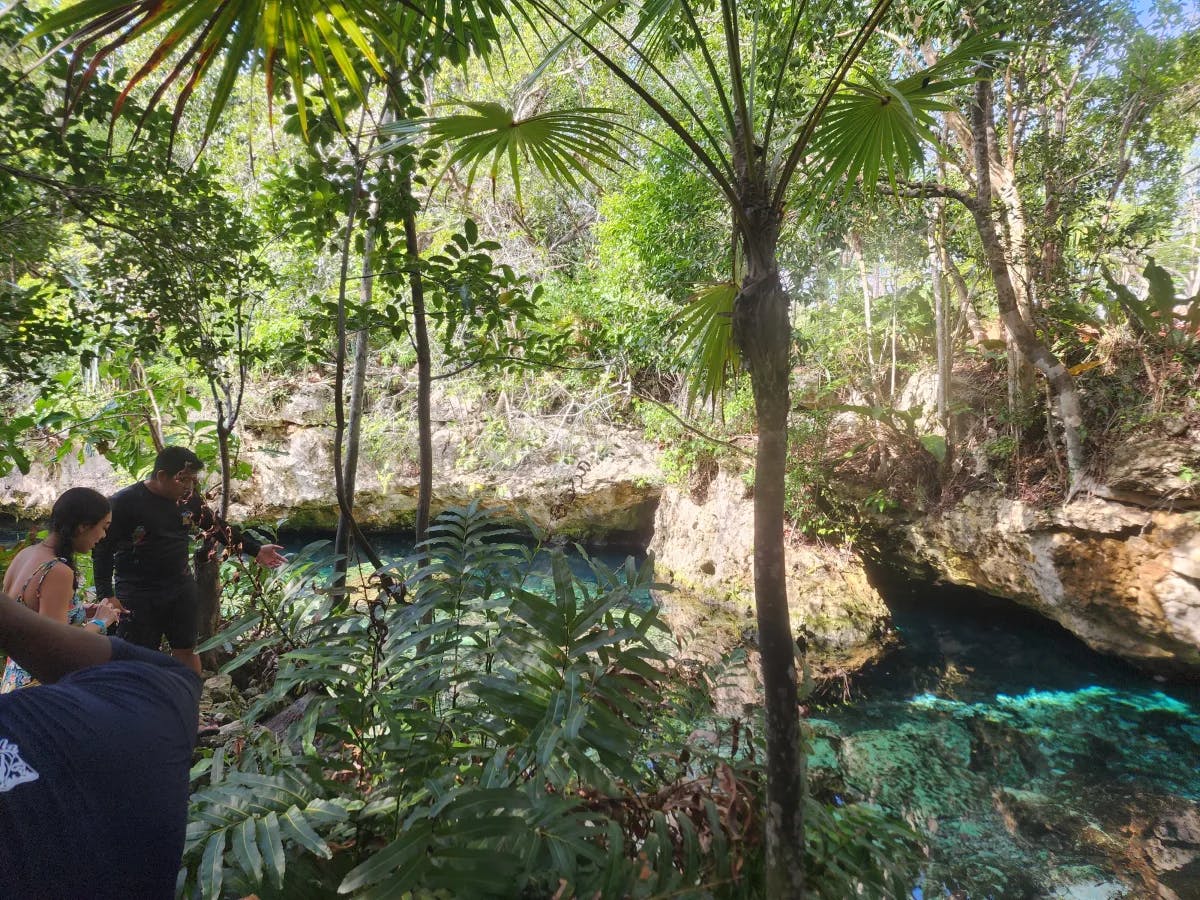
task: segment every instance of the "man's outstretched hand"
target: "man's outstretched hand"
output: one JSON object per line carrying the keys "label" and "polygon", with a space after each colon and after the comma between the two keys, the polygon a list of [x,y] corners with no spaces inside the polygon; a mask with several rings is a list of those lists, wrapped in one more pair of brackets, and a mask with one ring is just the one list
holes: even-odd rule
{"label": "man's outstretched hand", "polygon": [[286,557],[280,552],[283,548],[281,545],[265,544],[260,549],[256,555],[255,559],[261,565],[268,568],[277,568],[286,562]]}

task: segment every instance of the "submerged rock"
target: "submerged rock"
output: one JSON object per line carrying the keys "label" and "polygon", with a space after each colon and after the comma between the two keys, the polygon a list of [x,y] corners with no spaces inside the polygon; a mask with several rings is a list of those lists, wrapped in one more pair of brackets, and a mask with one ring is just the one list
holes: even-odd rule
{"label": "submerged rock", "polygon": [[1094,685],[1073,690],[1031,691],[1021,695],[998,694],[966,700],[928,695],[832,710],[834,721],[809,721],[810,766],[814,788],[821,799],[870,800],[903,817],[926,836],[930,849],[927,883],[966,897],[1200,897],[1200,730],[1200,713],[1186,703],[1153,691],[1132,692]]}

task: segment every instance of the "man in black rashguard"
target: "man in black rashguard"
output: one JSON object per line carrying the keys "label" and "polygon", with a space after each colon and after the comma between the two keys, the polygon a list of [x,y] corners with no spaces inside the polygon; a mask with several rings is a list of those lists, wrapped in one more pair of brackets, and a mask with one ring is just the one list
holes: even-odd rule
{"label": "man in black rashguard", "polygon": [[116,599],[125,609],[118,636],[136,644],[158,650],[165,635],[175,657],[198,672],[201,664],[194,651],[197,634],[197,588],[188,562],[193,529],[209,533],[232,548],[237,547],[271,569],[285,562],[278,545],[260,543],[251,536],[220,524],[195,490],[202,463],[188,448],[166,447],[156,456],[153,475],[112,495],[112,521],[106,537],[92,550],[97,597]]}
{"label": "man in black rashguard", "polygon": [[189,774],[196,737],[200,681],[194,673],[169,656],[47,619],[0,593],[0,647],[43,683],[0,696],[0,896],[8,900],[77,900],[83,898],[167,900],[173,898],[184,845],[189,795]]}

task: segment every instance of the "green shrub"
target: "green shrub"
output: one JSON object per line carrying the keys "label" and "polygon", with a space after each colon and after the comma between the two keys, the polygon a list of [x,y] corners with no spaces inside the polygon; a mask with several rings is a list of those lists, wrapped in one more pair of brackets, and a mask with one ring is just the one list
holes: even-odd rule
{"label": "green shrub", "polygon": [[[672,662],[659,647],[670,640],[654,605],[635,599],[651,586],[651,565],[610,571],[593,565],[594,585],[575,578],[561,553],[554,554],[550,589],[535,592],[530,576],[531,552],[477,507],[449,511],[434,527],[419,557],[395,568],[406,596],[380,596],[339,613],[320,583],[321,561],[312,547],[252,597],[248,611],[211,644],[241,647],[225,671],[266,655],[278,657],[274,682],[247,713],[247,724],[294,700],[301,711],[280,738],[258,728],[198,763],[181,887],[186,896],[327,896],[504,897],[760,897],[761,752],[746,738],[739,750],[704,749],[689,737],[695,724],[713,716],[704,676]],[[852,896],[827,892],[861,882],[867,895],[906,859],[862,823],[868,812],[816,818],[817,845],[833,855],[813,868],[830,879],[817,897]]]}

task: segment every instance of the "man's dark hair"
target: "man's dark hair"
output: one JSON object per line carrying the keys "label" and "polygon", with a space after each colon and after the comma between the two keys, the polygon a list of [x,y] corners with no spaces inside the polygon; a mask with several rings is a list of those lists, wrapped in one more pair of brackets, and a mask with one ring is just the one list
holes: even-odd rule
{"label": "man's dark hair", "polygon": [[185,470],[192,471],[198,471],[203,468],[203,462],[190,449],[176,446],[169,446],[164,448],[157,454],[154,464],[154,475],[161,471],[172,477]]}

